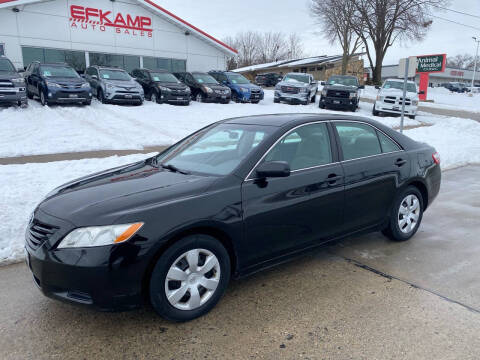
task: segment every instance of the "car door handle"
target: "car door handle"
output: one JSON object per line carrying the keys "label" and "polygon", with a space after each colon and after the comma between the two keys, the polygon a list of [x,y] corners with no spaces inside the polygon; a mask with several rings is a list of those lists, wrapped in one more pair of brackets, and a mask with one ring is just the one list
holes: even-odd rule
{"label": "car door handle", "polygon": [[337,182],[343,178],[343,176],[335,174],[330,174],[327,178],[328,185],[331,186],[335,185]]}
{"label": "car door handle", "polygon": [[408,162],[407,161],[403,159],[397,159],[394,164],[399,167],[400,167],[404,165]]}

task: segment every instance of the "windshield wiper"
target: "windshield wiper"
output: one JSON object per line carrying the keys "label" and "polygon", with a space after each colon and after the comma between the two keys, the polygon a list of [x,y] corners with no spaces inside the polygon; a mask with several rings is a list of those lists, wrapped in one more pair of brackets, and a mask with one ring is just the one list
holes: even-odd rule
{"label": "windshield wiper", "polygon": [[161,164],[162,168],[169,170],[173,172],[188,175],[189,173],[189,172],[182,170],[181,170],[174,165],[170,164]]}

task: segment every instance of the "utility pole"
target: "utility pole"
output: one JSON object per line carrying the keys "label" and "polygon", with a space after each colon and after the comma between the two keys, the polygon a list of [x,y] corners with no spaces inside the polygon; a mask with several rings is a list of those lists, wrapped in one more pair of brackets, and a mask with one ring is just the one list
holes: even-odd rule
{"label": "utility pole", "polygon": [[474,41],[475,41],[477,46],[476,47],[476,53],[474,61],[474,68],[472,82],[471,86],[472,88],[472,92],[474,86],[476,73],[477,67],[478,52],[479,52],[480,39],[476,40],[478,39],[476,37],[472,37]]}

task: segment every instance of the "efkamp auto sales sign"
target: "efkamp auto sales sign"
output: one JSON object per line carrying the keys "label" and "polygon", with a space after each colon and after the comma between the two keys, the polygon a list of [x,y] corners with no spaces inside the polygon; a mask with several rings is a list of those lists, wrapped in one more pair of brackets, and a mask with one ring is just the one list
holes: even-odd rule
{"label": "efkamp auto sales sign", "polygon": [[105,32],[111,29],[119,34],[152,38],[153,34],[152,24],[152,20],[150,17],[140,16],[135,16],[130,14],[118,12],[119,13],[114,13],[111,11],[99,9],[100,8],[87,7],[76,5],[70,5],[70,24],[71,28],[86,30],[91,30]]}
{"label": "efkamp auto sales sign", "polygon": [[445,68],[446,58],[446,54],[438,54],[436,55],[429,55],[417,56],[417,61],[418,65],[417,68],[417,73],[443,72]]}

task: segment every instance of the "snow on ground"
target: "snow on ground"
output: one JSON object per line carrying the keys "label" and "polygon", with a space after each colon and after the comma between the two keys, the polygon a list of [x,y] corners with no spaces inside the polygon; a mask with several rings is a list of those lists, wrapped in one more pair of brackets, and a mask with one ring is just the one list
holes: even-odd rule
{"label": "snow on ground", "polygon": [[[333,111],[318,109],[318,103],[306,105],[273,104],[273,90],[266,90],[266,98],[258,104],[209,104],[193,102],[188,106],[159,105],[146,101],[143,106],[129,106],[107,105],[94,101],[90,107],[72,106],[59,106],[43,107],[36,101],[30,101],[27,109],[12,108],[0,109],[0,157],[87,151],[94,150],[142,149],[146,146],[163,145],[170,145],[196,130],[208,124],[227,118],[250,115],[276,113],[328,113]],[[386,117],[376,119],[390,126],[398,126],[399,118]],[[371,116],[371,104],[364,103],[357,114]],[[408,125],[419,125],[414,121],[408,121]]]}
{"label": "snow on ground", "polygon": [[0,167],[0,266],[23,259],[24,255],[24,236],[30,215],[38,203],[53,189],[67,182],[86,175],[110,168],[133,162],[149,157],[145,154],[120,157],[115,156],[101,159],[89,159],[70,161],[64,161],[48,163],[36,163],[21,165],[5,165]]}
{"label": "snow on ground", "polygon": [[[437,87],[435,88],[428,88],[427,95],[427,100],[433,100],[433,102],[421,103],[421,105],[427,107],[454,110],[459,110],[473,112],[480,112],[480,93],[475,93],[470,96],[466,93],[454,93],[443,87]],[[374,86],[366,86],[365,90],[363,90],[362,97],[370,99],[376,99],[378,91]]]}

